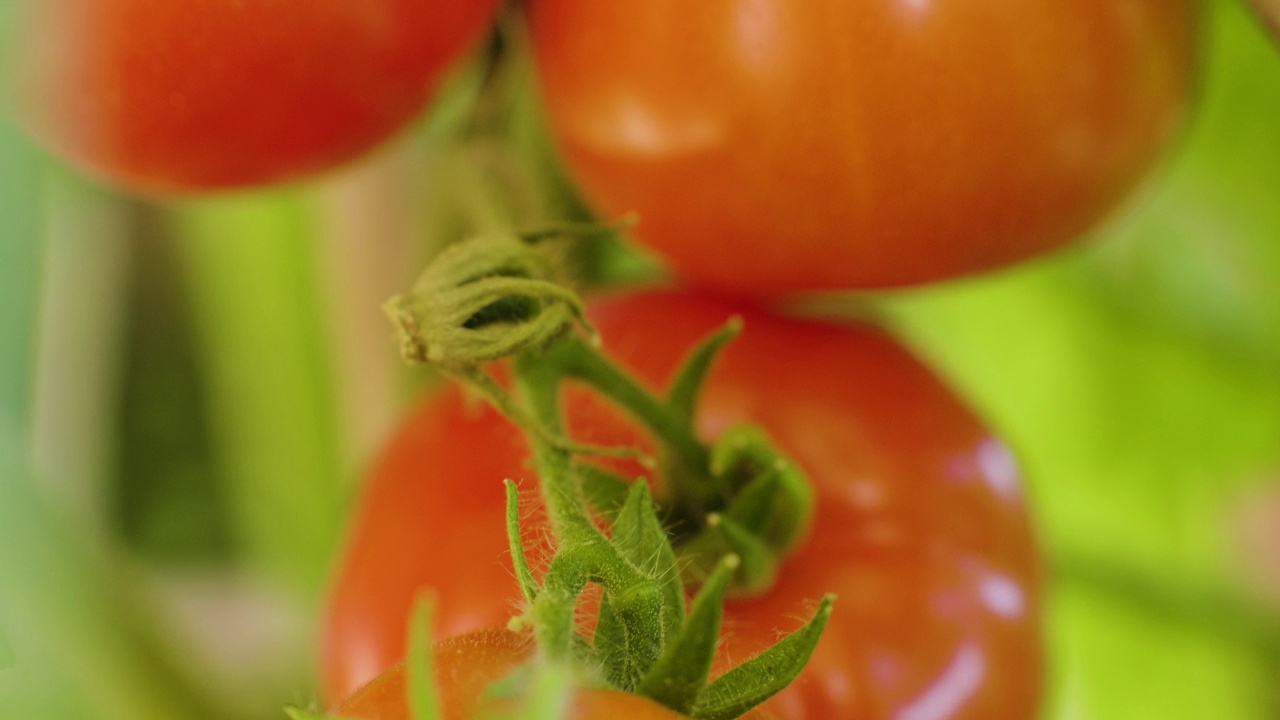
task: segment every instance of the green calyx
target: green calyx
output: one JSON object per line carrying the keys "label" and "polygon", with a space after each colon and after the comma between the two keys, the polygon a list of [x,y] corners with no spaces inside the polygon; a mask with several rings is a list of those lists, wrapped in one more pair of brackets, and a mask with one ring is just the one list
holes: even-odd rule
{"label": "green calyx", "polygon": [[[425,271],[410,293],[391,299],[386,308],[399,332],[402,354],[411,362],[431,364],[473,386],[528,434],[558,552],[540,579],[533,574],[523,550],[515,485],[507,480],[508,533],[517,579],[528,608],[512,627],[533,627],[541,659],[551,666],[584,668],[603,685],[648,696],[673,710],[697,718],[735,718],[773,695],[798,675],[814,649],[831,610],[832,597],[823,598],[809,623],[761,654],[708,683],[726,596],[763,593],[771,586],[781,562],[805,537],[813,514],[814,495],[804,474],[756,426],[735,427],[707,447],[692,430],[698,396],[719,352],[742,330],[736,317],[690,352],[664,398],[655,395],[603,356],[576,295],[554,281],[553,266],[535,242],[564,229],[529,236],[483,237],[453,246]],[[565,436],[558,391],[567,378],[584,382],[636,417],[658,441],[666,494],[657,505],[645,481],[630,481],[583,460],[591,454],[638,455],[634,449],[584,446]],[[602,588],[597,626],[589,640],[578,633],[576,611],[588,584]],[[488,374],[486,363],[511,358],[515,381],[513,393]],[[685,584],[699,589],[687,608]],[[574,331],[579,327],[588,330],[588,341]]]}
{"label": "green calyx", "polygon": [[680,547],[683,556],[690,560],[685,571],[695,582],[713,568],[718,558],[734,553],[743,559],[736,577],[735,592],[749,596],[768,590],[773,584],[783,555],[798,545],[807,534],[814,507],[814,494],[803,472],[774,446],[764,432],[752,425],[739,425],[725,432],[711,448],[710,474],[726,489],[727,504],[707,515],[704,527]]}

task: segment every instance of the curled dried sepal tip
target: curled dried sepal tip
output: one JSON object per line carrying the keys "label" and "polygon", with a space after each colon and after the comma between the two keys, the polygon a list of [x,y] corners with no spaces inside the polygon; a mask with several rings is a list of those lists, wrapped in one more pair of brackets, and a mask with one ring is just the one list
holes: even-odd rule
{"label": "curled dried sepal tip", "polygon": [[428,266],[409,293],[394,296],[383,307],[396,328],[402,355],[408,362],[429,364],[454,374],[467,374],[482,365],[532,349],[543,348],[578,325],[592,335],[594,331],[584,317],[581,299],[571,290],[554,281],[555,274],[550,262],[537,248],[513,235],[480,236],[449,247]]}

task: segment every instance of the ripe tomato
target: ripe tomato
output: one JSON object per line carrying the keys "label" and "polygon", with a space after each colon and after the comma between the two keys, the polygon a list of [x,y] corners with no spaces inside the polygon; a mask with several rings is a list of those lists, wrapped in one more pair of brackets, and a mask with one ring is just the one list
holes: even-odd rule
{"label": "ripe tomato", "polygon": [[[453,637],[436,644],[433,648],[441,707],[445,720],[465,720],[475,717],[486,717],[484,710],[494,708],[495,702],[481,703],[481,695],[488,687],[508,674],[532,655],[533,646],[529,637],[502,630],[487,630]],[[564,720],[618,720],[622,718],[635,718],[639,720],[676,720],[683,717],[646,698],[621,692],[597,689],[575,690]],[[342,716],[364,720],[412,720],[407,705],[407,676],[403,665],[396,665],[359,690],[335,711]]]}
{"label": "ripe tomato", "polygon": [[[720,358],[699,405],[698,426],[707,438],[746,418],[761,424],[809,473],[818,496],[812,535],[786,562],[776,586],[760,597],[728,603],[720,664],[744,660],[798,625],[807,605],[829,591],[840,595],[825,634],[801,678],[762,707],[780,718],[840,717],[1033,718],[1041,690],[1038,565],[1016,466],[1008,451],[931,374],[883,333],[871,327],[792,319],[694,294],[656,291],[594,302],[588,309],[610,352],[651,383],[665,381],[689,347],[736,312],[745,317],[745,330]],[[524,444],[515,430],[489,409],[469,408],[453,389],[433,398],[405,422],[368,481],[327,608],[323,684],[337,698],[401,658],[406,615],[420,586],[433,587],[439,598],[438,629],[444,635],[500,623],[510,615],[518,593],[503,537],[503,477],[534,487]],[[597,443],[638,442],[639,432],[614,409],[579,390],[566,397],[574,438]],[[537,537],[536,517],[524,526]]]}
{"label": "ripe tomato", "polygon": [[564,158],[590,201],[607,217],[638,210],[637,237],[693,279],[754,296],[808,289],[891,286],[941,279],[1009,263],[1056,247],[1090,227],[1128,192],[1178,130],[1188,96],[1195,15],[1194,0],[864,0],[704,0],[528,0],[528,18],[546,106]]}
{"label": "ripe tomato", "polygon": [[450,64],[479,39],[496,11],[497,0],[311,0],[307,2],[273,0],[45,0],[26,26],[28,39],[20,56],[22,99],[33,130],[61,155],[95,174],[134,189],[163,192],[235,187],[288,179],[323,169],[371,148],[418,113]]}

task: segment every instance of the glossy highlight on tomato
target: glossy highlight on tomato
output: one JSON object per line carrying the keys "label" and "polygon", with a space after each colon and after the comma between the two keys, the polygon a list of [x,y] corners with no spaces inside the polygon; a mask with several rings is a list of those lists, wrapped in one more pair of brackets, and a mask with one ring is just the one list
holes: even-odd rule
{"label": "glossy highlight on tomato", "polygon": [[[825,633],[801,678],[761,708],[779,718],[845,717],[1034,718],[1040,699],[1039,562],[1015,463],[1008,450],[931,373],[880,330],[864,325],[795,319],[690,292],[653,291],[598,300],[587,309],[609,352],[654,386],[665,381],[691,346],[735,313],[745,318],[745,329],[717,363],[698,409],[698,429],[708,439],[743,419],[757,422],[808,472],[817,492],[817,511],[810,538],[786,561],[776,586],[760,597],[728,603],[719,669],[758,653],[800,622],[812,603],[829,591],[840,596]],[[528,490],[536,486],[522,438],[506,421],[449,389],[430,399],[402,425],[368,480],[328,604],[324,643],[324,687],[331,698],[341,697],[402,658],[405,620],[420,588],[432,587],[440,602],[436,621],[441,636],[502,623],[515,612],[516,584],[503,537],[503,478],[512,477]],[[601,444],[644,443],[643,436],[620,412],[576,387],[565,396],[574,438]],[[532,513],[524,525],[531,540],[545,536]],[[545,550],[537,550],[533,564],[545,561]],[[526,492],[525,513],[535,500]]]}
{"label": "glossy highlight on tomato", "polygon": [[309,0],[44,0],[30,5],[18,60],[20,105],[31,129],[61,156],[83,169],[132,190],[160,193],[240,187],[296,178],[330,167],[370,149],[419,113],[446,71],[485,33],[497,9],[497,0]]}
{"label": "glossy highlight on tomato", "polygon": [[637,211],[636,238],[669,260],[682,275],[720,288],[755,296],[816,289],[889,287],[945,279],[1004,265],[1060,246],[1090,228],[1125,198],[1175,136],[1184,116],[1192,75],[1196,3],[1192,0],[1001,0],[748,0],[529,0],[527,15],[546,109],[563,157],[588,199],[605,218]]}
{"label": "glossy highlight on tomato", "polygon": [[[447,639],[436,644],[433,648],[439,697],[444,720],[467,720],[489,716],[486,711],[497,709],[518,710],[520,698],[488,700],[483,697],[486,690],[533,656],[532,637],[503,630],[484,630]],[[620,720],[625,717],[640,720],[677,720],[681,716],[646,698],[617,691],[585,688],[575,690],[567,705],[564,720]],[[407,674],[403,665],[397,665],[364,686],[334,711],[343,716],[363,720],[412,720],[407,704]]]}

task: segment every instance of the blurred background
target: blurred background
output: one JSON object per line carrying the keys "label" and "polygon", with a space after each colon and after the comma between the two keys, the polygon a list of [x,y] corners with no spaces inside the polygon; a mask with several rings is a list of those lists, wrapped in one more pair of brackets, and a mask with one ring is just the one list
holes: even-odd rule
{"label": "blurred background", "polygon": [[[48,158],[0,113],[0,718],[59,719],[283,718],[282,705],[313,700],[317,610],[359,473],[425,379],[400,367],[378,305],[411,281],[426,256],[461,232],[501,222],[487,213],[496,186],[514,218],[582,217],[584,212],[552,161],[520,67],[499,78],[512,111],[477,122],[467,115],[485,78],[477,63],[461,69],[418,125],[371,157],[303,185],[196,200],[155,202],[114,194]],[[1126,207],[1075,249],[1011,271],[931,288],[827,301],[831,308],[872,306],[1012,442],[1025,464],[1050,564],[1052,698],[1044,716],[1054,719],[1280,718],[1280,50],[1237,0],[1207,1],[1200,94],[1186,137]],[[646,260],[610,246],[584,259],[583,272],[599,280],[635,279],[653,271]],[[0,3],[0,23],[12,22],[12,3]]]}

